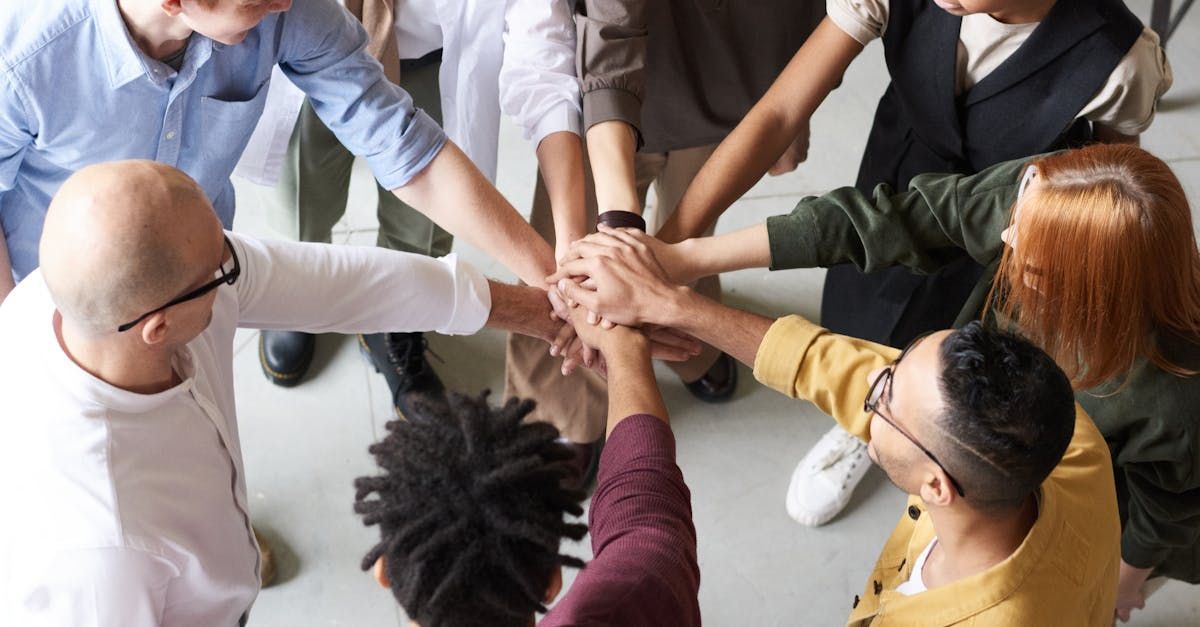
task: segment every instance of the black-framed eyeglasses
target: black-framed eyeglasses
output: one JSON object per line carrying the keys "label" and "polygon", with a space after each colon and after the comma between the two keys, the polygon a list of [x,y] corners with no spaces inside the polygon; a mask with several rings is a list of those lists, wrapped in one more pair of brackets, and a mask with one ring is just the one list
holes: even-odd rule
{"label": "black-framed eyeglasses", "polygon": [[864,411],[879,417],[901,434],[919,449],[944,472],[955,490],[962,497],[966,496],[960,484],[930,450],[921,444],[918,440],[880,410],[885,391],[890,389],[893,378],[895,368],[917,343],[930,334],[925,333],[912,340],[902,351],[894,362],[882,370],[872,383],[864,400]]}
{"label": "black-framed eyeglasses", "polygon": [[126,332],[148,317],[171,307],[200,297],[222,285],[233,285],[241,274],[240,262],[235,250],[227,236],[223,236],[225,246],[230,252],[231,260],[222,263],[214,273],[214,279],[195,289],[173,299],[167,303],[155,309],[145,313],[133,321],[120,325],[116,331],[121,332]]}

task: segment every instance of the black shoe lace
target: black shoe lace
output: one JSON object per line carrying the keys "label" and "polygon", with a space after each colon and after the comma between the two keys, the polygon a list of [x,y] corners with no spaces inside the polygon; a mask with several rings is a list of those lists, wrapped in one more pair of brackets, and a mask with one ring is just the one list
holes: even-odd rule
{"label": "black shoe lace", "polygon": [[428,347],[428,341],[422,334],[388,333],[385,337],[388,361],[398,373],[410,376],[415,376],[424,372],[429,365],[424,356],[427,352],[439,361],[444,361]]}

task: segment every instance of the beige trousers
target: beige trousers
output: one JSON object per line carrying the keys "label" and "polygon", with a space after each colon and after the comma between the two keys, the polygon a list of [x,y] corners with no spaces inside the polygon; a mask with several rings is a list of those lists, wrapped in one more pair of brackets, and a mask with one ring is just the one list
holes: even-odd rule
{"label": "beige trousers", "polygon": [[[560,373],[561,359],[549,356],[546,342],[518,335],[509,335],[506,357],[506,397],[515,396],[537,400],[537,406],[531,418],[555,424],[565,438],[575,442],[590,442],[598,439],[604,434],[607,417],[607,394],[605,381],[593,372],[582,367],[566,378]],[[683,193],[715,148],[716,144],[664,153],[637,154],[635,160],[636,185],[650,232],[656,232],[673,213]],[[535,191],[530,221],[535,230],[554,246],[554,230],[549,198],[539,174]],[[706,345],[699,355],[685,362],[669,364],[684,382],[698,379],[713,365],[719,355],[718,351]],[[585,175],[589,225],[594,226],[597,212],[590,168]],[[697,292],[719,299],[720,285],[716,276],[700,280],[694,287]],[[646,206],[647,193],[652,183],[655,189],[656,201],[651,207]]]}

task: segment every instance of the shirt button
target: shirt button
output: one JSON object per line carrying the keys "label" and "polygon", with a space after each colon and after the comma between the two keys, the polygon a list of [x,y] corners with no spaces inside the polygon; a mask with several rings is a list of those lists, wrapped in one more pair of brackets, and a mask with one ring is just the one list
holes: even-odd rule
{"label": "shirt button", "polygon": [[912,520],[916,520],[920,517],[921,511],[918,507],[914,505],[909,505],[907,512],[909,516]]}
{"label": "shirt button", "polygon": [[168,131],[165,136],[167,140],[173,140],[176,136],[176,132],[174,131]]}

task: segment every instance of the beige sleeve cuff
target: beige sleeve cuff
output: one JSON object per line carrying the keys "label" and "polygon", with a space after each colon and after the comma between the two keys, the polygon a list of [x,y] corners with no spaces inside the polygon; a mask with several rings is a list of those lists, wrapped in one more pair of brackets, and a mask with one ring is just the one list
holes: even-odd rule
{"label": "beige sleeve cuff", "polygon": [[1148,28],[1144,28],[1139,38],[1114,70],[1105,84],[1091,101],[1080,111],[1080,116],[1125,135],[1136,136],[1148,129],[1154,118],[1159,100],[1172,85],[1173,77],[1171,68],[1157,35]]}
{"label": "beige sleeve cuff", "polygon": [[889,13],[889,0],[826,0],[827,15],[833,23],[863,46],[882,36],[886,29]]}

